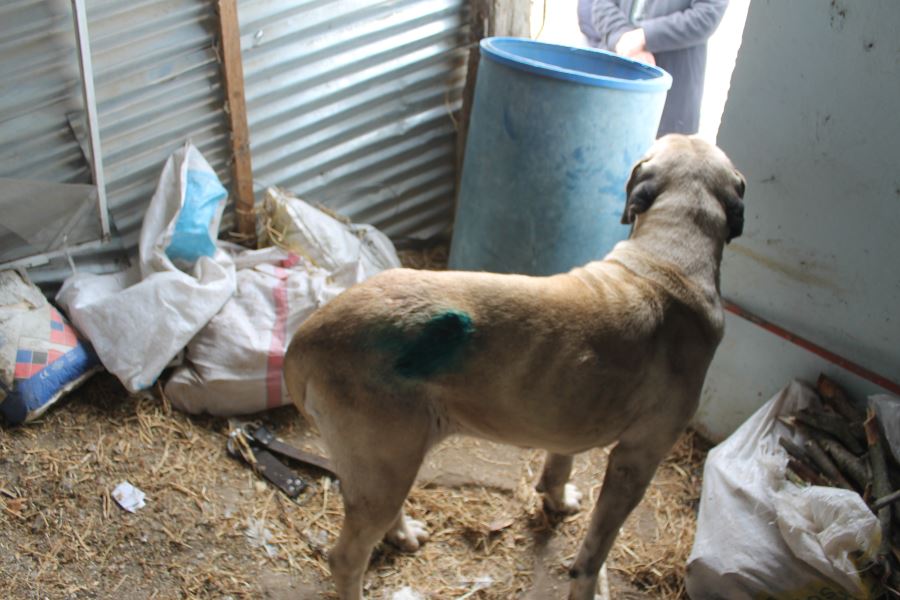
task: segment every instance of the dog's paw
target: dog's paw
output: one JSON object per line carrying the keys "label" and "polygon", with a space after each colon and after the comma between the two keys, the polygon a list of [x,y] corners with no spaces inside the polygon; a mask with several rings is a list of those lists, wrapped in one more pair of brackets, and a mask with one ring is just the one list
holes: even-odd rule
{"label": "dog's paw", "polygon": [[580,504],[583,494],[576,488],[574,484],[566,483],[562,493],[559,497],[554,497],[549,494],[544,494],[543,498],[545,510],[549,512],[563,515],[567,515],[577,513],[581,508]]}
{"label": "dog's paw", "polygon": [[386,541],[406,552],[414,552],[419,549],[421,545],[429,539],[430,535],[423,522],[404,517],[401,521],[400,526],[388,532],[385,537]]}
{"label": "dog's paw", "polygon": [[593,576],[582,572],[574,567],[570,571],[571,583],[568,600],[610,600],[610,595],[607,568],[605,563],[597,575]]}

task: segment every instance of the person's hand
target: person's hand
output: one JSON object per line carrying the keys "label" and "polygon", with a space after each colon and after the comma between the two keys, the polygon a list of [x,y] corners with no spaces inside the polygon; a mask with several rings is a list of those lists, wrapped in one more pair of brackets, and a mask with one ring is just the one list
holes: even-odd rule
{"label": "person's hand", "polygon": [[631,58],[636,58],[639,53],[647,53],[645,45],[646,41],[644,31],[641,27],[624,33],[616,43],[615,50],[617,54]]}
{"label": "person's hand", "polygon": [[642,51],[631,57],[635,60],[645,63],[652,66],[656,66],[655,58],[653,54],[647,51]]}

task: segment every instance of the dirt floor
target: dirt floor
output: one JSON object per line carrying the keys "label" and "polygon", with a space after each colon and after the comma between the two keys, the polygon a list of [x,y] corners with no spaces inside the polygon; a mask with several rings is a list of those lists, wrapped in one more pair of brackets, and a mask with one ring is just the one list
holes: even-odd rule
{"label": "dirt floor", "polygon": [[[297,470],[312,484],[296,503],[291,501],[225,452],[227,420],[174,413],[165,402],[151,396],[130,396],[111,375],[98,374],[37,423],[13,429],[0,429],[0,578],[4,583],[3,597],[29,599],[60,598],[318,598],[330,596],[324,553],[339,530],[342,509],[336,485],[311,471]],[[563,598],[567,571],[588,518],[584,511],[553,527],[546,521],[533,488],[542,462],[539,452],[498,446],[474,440],[453,439],[434,450],[407,504],[410,515],[427,522],[433,538],[417,555],[405,555],[388,548],[379,548],[367,577],[369,598],[382,599],[408,585],[428,598]],[[611,598],[683,598],[683,566],[692,541],[703,453],[693,435],[687,434],[660,469],[647,496],[624,527],[609,561]],[[315,434],[290,406],[262,415],[283,439],[308,449],[317,449]],[[575,481],[591,503],[599,490],[606,453],[597,450],[576,460]],[[110,497],[114,486],[127,480],[147,494],[147,505],[133,514],[125,512]]]}
{"label": "dirt floor", "polygon": [[[340,529],[342,510],[338,484],[313,471],[296,467],[310,487],[294,502],[226,453],[227,419],[189,416],[172,410],[160,394],[129,395],[113,376],[104,373],[96,375],[33,424],[0,430],[0,597],[21,599],[92,598],[128,599],[215,598],[317,599],[333,597],[324,554]],[[548,523],[533,488],[541,468],[541,453],[457,437],[444,443],[431,454],[407,503],[408,514],[427,523],[433,537],[416,555],[403,554],[386,547],[378,547],[367,575],[367,598],[389,600],[407,585],[426,599],[564,599],[568,570],[590,516],[586,510],[559,523]],[[683,584],[684,566],[693,540],[701,471],[707,449],[694,434],[685,435],[659,470],[645,498],[626,523],[607,562],[610,597],[616,600],[687,598]],[[281,437],[298,447],[321,452],[315,433],[291,406],[259,415]],[[599,449],[577,458],[573,480],[585,494],[583,506],[590,507],[599,493],[607,452]],[[122,510],[111,497],[113,488],[126,480],[147,494],[146,506],[133,514]],[[403,261],[416,267],[436,260],[432,256],[418,262],[406,256]]]}

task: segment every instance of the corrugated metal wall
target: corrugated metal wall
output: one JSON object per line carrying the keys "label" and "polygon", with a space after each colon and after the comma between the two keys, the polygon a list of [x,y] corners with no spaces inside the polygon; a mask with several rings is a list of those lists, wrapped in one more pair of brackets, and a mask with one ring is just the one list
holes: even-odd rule
{"label": "corrugated metal wall", "polygon": [[456,131],[451,115],[459,109],[466,70],[464,0],[241,0],[239,10],[254,177],[257,189],[274,184],[291,190],[308,201],[322,203],[358,221],[372,223],[393,237],[429,237],[450,226],[455,182]]}
{"label": "corrugated metal wall", "polygon": [[230,152],[219,64],[215,50],[217,17],[209,0],[150,0],[123,2],[119,0],[89,0],[87,4],[107,186],[111,216],[127,247],[131,247],[139,230],[146,206],[155,189],[162,166],[169,155],[189,139],[198,147],[227,186],[229,179],[228,161]]}
{"label": "corrugated metal wall", "polygon": [[[58,241],[56,227],[63,228],[62,223],[83,223],[83,227],[69,227],[66,241],[73,244],[97,239],[100,234],[99,220],[89,213],[82,221],[76,218],[83,201],[93,202],[94,187],[82,185],[91,182],[90,168],[66,117],[82,112],[80,80],[75,47],[74,27],[69,3],[61,0],[40,2],[29,0],[0,3],[0,81],[2,85],[0,96],[0,197],[0,253],[2,260],[13,260],[44,252],[47,245]],[[34,212],[40,212],[39,222],[35,218]]]}
{"label": "corrugated metal wall", "polygon": [[[451,114],[458,110],[465,73],[465,0],[246,0],[239,3],[255,188],[276,184],[363,222],[373,223],[394,237],[429,237],[451,224],[455,176],[456,133]],[[116,239],[105,249],[74,256],[77,265],[97,272],[121,268],[122,251],[135,249],[144,212],[166,158],[190,137],[228,185],[230,149],[216,41],[215,2],[208,0],[86,0],[108,200]],[[90,172],[79,144],[84,120],[70,4],[69,0],[7,0],[0,8],[0,67],[4,85],[0,108],[0,176],[70,183],[90,181]],[[29,272],[40,283],[59,282],[70,273],[65,260]]]}
{"label": "corrugated metal wall", "polygon": [[[135,250],[143,215],[166,158],[189,138],[197,145],[227,185],[229,178],[229,143],[218,59],[214,46],[216,39],[216,16],[213,3],[206,0],[150,0],[123,2],[116,0],[86,0],[109,210],[114,229],[114,242],[101,249],[73,255],[77,266],[100,272],[121,269],[124,251]],[[0,176],[67,182],[90,182],[90,171],[78,143],[86,144],[84,119],[70,3],[66,0],[19,0],[0,6],[0,67],[4,76],[4,93],[0,102]],[[48,266],[29,270],[33,280],[43,283],[60,281],[70,273],[66,260],[55,260]]]}
{"label": "corrugated metal wall", "polygon": [[0,102],[0,177],[30,179],[60,183],[90,183],[90,171],[80,148],[67,122],[67,113],[81,110],[81,96],[73,24],[69,3],[64,1],[19,0],[0,3],[0,81],[2,85]]}

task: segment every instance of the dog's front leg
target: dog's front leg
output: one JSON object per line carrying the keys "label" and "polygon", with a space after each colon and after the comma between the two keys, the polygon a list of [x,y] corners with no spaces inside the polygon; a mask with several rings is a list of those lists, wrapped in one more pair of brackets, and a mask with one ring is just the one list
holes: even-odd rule
{"label": "dog's front leg", "polygon": [[629,442],[622,440],[611,452],[601,493],[593,512],[588,532],[570,572],[571,580],[569,600],[594,600],[598,574],[625,519],[640,501],[660,462],[672,444],[666,444],[662,450],[657,439],[652,447],[640,442]]}
{"label": "dog's front leg", "polygon": [[580,502],[582,495],[573,484],[569,483],[573,460],[573,455],[564,455],[548,452],[545,461],[541,477],[536,487],[537,491],[542,494],[544,506],[547,511],[560,514],[572,514],[580,510]]}

